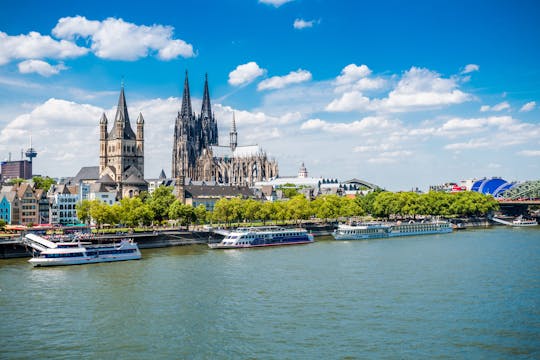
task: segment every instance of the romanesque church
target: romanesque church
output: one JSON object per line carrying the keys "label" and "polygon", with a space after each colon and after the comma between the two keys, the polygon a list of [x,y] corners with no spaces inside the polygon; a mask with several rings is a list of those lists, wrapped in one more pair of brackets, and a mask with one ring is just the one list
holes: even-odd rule
{"label": "romanesque church", "polygon": [[192,110],[188,77],[186,71],[182,101],[181,110],[178,114],[175,122],[172,161],[172,176],[178,184],[187,185],[192,181],[216,182],[220,184],[251,186],[258,181],[266,181],[278,176],[278,166],[276,161],[268,158],[266,153],[257,145],[239,146],[237,142],[237,134],[235,120],[233,116],[228,145],[219,145],[217,122],[211,108],[207,75],[205,79],[201,112],[198,116]]}
{"label": "romanesque church", "polygon": [[114,122],[109,133],[108,130],[108,121],[104,112],[100,121],[100,147],[99,182],[108,187],[115,188],[118,192],[118,197],[132,197],[137,195],[142,191],[147,189],[147,184],[144,178],[144,118],[140,112],[136,122],[136,134],[132,129],[128,113],[123,84],[122,85]]}

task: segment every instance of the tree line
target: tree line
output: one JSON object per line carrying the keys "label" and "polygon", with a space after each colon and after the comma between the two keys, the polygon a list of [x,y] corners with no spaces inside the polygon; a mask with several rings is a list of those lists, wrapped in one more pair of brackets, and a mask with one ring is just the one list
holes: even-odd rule
{"label": "tree line", "polygon": [[409,192],[398,192],[376,191],[363,196],[359,195],[353,198],[330,195],[321,196],[311,201],[300,195],[295,196],[288,200],[276,202],[263,202],[252,199],[233,198],[229,199],[222,198],[215,203],[213,211],[209,213],[203,205],[195,207],[183,204],[174,197],[172,187],[163,186],[156,189],[152,194],[142,193],[140,197],[122,199],[119,203],[110,206],[97,200],[91,201],[85,200],[77,205],[77,213],[80,220],[86,223],[92,218],[98,226],[121,224],[131,227],[154,224],[162,224],[170,220],[176,221],[185,226],[190,224],[219,223],[229,224],[246,221],[266,223],[270,221],[277,222],[298,221],[316,218],[326,221],[335,219],[370,215],[377,218],[413,218],[426,215],[447,217],[470,216],[482,216],[498,209],[498,202],[491,196],[475,192],[465,192],[453,193],[431,192],[424,194]]}

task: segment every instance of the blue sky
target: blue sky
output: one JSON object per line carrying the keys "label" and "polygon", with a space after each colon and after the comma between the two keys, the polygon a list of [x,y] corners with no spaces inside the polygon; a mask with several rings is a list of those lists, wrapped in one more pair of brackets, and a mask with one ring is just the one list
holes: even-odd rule
{"label": "blue sky", "polygon": [[122,76],[132,122],[141,111],[146,120],[145,177],[156,177],[162,168],[170,174],[174,114],[179,110],[184,71],[188,69],[195,110],[199,111],[205,72],[209,77],[211,95],[220,130],[220,141],[226,145],[233,110],[236,114],[240,144],[258,144],[279,161],[280,175],[295,175],[303,160],[311,176],[364,179],[392,190],[404,190],[438,183],[488,176],[501,176],[508,180],[540,179],[540,60],[540,24],[540,5],[534,1],[444,1],[382,2],[303,0],[173,1],[142,5],[122,1],[85,3],[69,1],[11,3],[3,6],[0,16],[0,158],[20,158],[20,148],[28,146],[30,135],[39,154],[35,164],[35,172],[51,176],[73,176],[81,166],[98,165],[98,123],[101,111],[113,118]]}

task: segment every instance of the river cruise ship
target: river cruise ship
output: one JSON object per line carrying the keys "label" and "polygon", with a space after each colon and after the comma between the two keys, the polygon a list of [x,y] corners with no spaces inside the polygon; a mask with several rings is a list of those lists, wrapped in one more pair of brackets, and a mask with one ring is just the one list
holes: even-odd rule
{"label": "river cruise ship", "polygon": [[338,226],[338,229],[334,231],[333,236],[336,240],[352,240],[371,239],[404,236],[414,235],[437,234],[449,233],[453,231],[450,223],[442,221],[430,222],[417,222],[411,221],[407,223],[396,222],[398,223],[380,223],[376,222],[351,225],[342,224]]}
{"label": "river cruise ship", "polygon": [[211,249],[225,249],[248,248],[306,244],[314,242],[314,237],[304,229],[297,228],[291,229],[271,226],[269,227],[262,227],[240,228],[229,233],[220,243],[208,244]]}
{"label": "river cruise ship", "polygon": [[136,243],[129,239],[124,239],[117,243],[105,244],[96,244],[80,242],[62,242],[56,243],[32,234],[25,235],[25,244],[30,246],[35,250],[33,258],[28,261],[35,267],[51,266],[72,265],[131,260],[137,260],[141,258],[141,253]]}

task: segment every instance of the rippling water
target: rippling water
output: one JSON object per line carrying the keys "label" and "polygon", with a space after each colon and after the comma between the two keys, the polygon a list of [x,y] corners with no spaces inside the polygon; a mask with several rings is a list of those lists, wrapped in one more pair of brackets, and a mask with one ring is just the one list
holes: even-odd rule
{"label": "rippling water", "polygon": [[143,260],[104,264],[34,269],[23,259],[0,261],[0,358],[13,359],[43,358],[150,359],[194,358],[211,359],[257,359],[454,358],[540,358],[540,229],[513,229],[501,228],[462,231],[445,235],[344,242],[323,239],[311,245],[265,249],[212,251],[203,246],[143,250]]}

